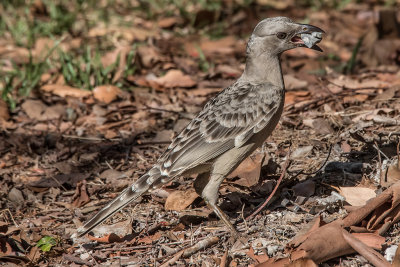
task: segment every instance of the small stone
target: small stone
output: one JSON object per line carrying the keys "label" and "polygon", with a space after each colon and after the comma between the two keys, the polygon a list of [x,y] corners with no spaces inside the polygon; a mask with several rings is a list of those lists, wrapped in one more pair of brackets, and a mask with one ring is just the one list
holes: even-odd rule
{"label": "small stone", "polygon": [[306,34],[308,33],[301,34],[301,38],[305,45],[309,48],[310,48],[321,41],[322,39],[322,33],[318,32],[313,32],[310,34]]}
{"label": "small stone", "polygon": [[384,256],[387,261],[392,262],[398,248],[398,245],[393,245],[389,247],[385,250],[385,254]]}
{"label": "small stone", "polygon": [[267,253],[269,257],[271,257],[275,255],[279,248],[279,246],[275,245],[270,245],[268,246],[267,247]]}
{"label": "small stone", "polygon": [[9,193],[8,197],[11,202],[13,202],[21,204],[24,202],[24,197],[21,191],[17,189],[14,186]]}

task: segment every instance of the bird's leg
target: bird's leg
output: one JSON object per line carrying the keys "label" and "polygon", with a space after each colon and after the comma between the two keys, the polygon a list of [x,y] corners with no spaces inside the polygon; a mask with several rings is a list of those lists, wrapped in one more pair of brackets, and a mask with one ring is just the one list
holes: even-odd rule
{"label": "bird's leg", "polygon": [[194,183],[195,190],[204,200],[209,208],[213,210],[216,215],[222,220],[234,236],[238,238],[239,234],[235,228],[229,220],[226,214],[218,207],[217,203],[218,195],[218,191],[221,184],[225,177],[222,175],[212,174],[210,177],[210,172],[206,172],[208,173],[203,173],[198,176]]}

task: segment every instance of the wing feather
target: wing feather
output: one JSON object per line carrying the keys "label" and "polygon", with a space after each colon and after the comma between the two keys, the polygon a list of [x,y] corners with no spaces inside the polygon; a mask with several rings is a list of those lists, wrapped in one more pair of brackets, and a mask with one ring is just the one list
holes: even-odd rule
{"label": "wing feather", "polygon": [[207,103],[203,109],[174,140],[158,161],[163,172],[172,175],[177,175],[200,164],[206,163],[217,157],[233,147],[239,147],[243,145],[256,133],[267,127],[273,117],[279,109],[284,97],[284,90],[269,83],[257,84],[253,84],[239,81],[224,90],[213,99]]}

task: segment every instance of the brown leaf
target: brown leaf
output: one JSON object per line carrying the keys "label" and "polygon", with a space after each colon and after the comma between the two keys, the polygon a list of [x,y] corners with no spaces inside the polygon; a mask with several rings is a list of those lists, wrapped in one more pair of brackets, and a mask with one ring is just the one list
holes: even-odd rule
{"label": "brown leaf", "polygon": [[362,94],[357,94],[355,95],[350,96],[346,96],[343,98],[343,102],[346,103],[352,104],[357,103],[363,102],[367,100],[369,96],[370,95]]}
{"label": "brown leaf", "polygon": [[78,182],[76,188],[75,193],[72,198],[73,200],[72,206],[79,208],[90,202],[90,198],[88,195],[86,187],[86,180],[85,180]]}
{"label": "brown leaf", "polygon": [[288,265],[285,265],[285,267],[315,267],[319,266],[311,259],[307,258],[301,258],[292,262]]}
{"label": "brown leaf", "polygon": [[0,119],[7,120],[10,118],[9,113],[8,106],[6,102],[4,100],[0,99]]}
{"label": "brown leaf", "polygon": [[306,180],[306,181],[299,183],[292,187],[295,196],[301,196],[308,197],[312,196],[315,192],[315,182],[314,182],[310,180]]}
{"label": "brown leaf", "polygon": [[242,73],[240,70],[229,65],[223,64],[219,64],[221,65],[218,65],[215,71],[217,72],[215,73],[222,73],[222,77],[225,78],[238,78],[241,74]]}
{"label": "brown leaf", "polygon": [[265,155],[260,153],[253,156],[247,158],[227,177],[230,178],[238,177],[241,179],[231,182],[242,186],[250,187],[253,186],[257,184],[259,180],[261,168],[263,162],[265,158]]}
{"label": "brown leaf", "polygon": [[165,209],[167,210],[171,210],[180,211],[186,209],[198,196],[198,195],[192,187],[191,189],[184,191],[175,191],[170,194],[167,199],[165,203]]}
{"label": "brown leaf", "polygon": [[228,56],[233,54],[235,50],[234,48],[237,41],[233,36],[229,36],[216,40],[208,40],[204,38],[202,40],[200,45],[201,49],[205,55],[210,57],[217,54],[222,55]]}
{"label": "brown leaf", "polygon": [[96,237],[89,235],[88,236],[89,239],[93,241],[96,241],[100,243],[110,243],[123,242],[123,239],[117,235],[113,233],[110,234],[102,237]]}
{"label": "brown leaf", "polygon": [[308,86],[308,82],[297,78],[293,75],[289,74],[285,74],[287,75],[284,75],[285,87],[288,90],[296,90],[305,88]]}
{"label": "brown leaf", "polygon": [[180,17],[166,17],[168,18],[163,18],[158,21],[158,26],[161,28],[168,29],[166,28],[171,28],[177,24],[183,23],[182,22],[182,18]]}
{"label": "brown leaf", "polygon": [[361,187],[339,187],[340,192],[339,193],[346,198],[346,202],[353,206],[361,206],[365,205],[368,200],[377,196],[374,190],[369,188]]}
{"label": "brown leaf", "polygon": [[168,88],[180,87],[187,88],[194,87],[196,84],[196,82],[192,80],[190,76],[184,74],[179,70],[174,69],[168,71],[165,76],[156,79],[155,82],[161,86]]}
{"label": "brown leaf", "polygon": [[270,258],[267,255],[263,254],[259,255],[255,255],[254,252],[253,246],[250,246],[250,248],[246,253],[248,256],[258,263],[264,262],[268,260]]}
{"label": "brown leaf", "polygon": [[342,229],[342,233],[343,237],[351,247],[361,255],[366,258],[369,262],[376,266],[380,266],[385,267],[385,266],[390,267],[391,265],[390,263],[386,261],[384,257],[380,254],[352,235],[348,232],[346,230]]}
{"label": "brown leaf", "polygon": [[139,47],[138,47],[137,51],[140,61],[141,65],[146,68],[150,68],[154,66],[157,63],[161,61],[161,57],[159,53],[156,49],[156,48],[149,46],[141,46]]}
{"label": "brown leaf", "polygon": [[148,236],[143,237],[138,239],[137,242],[139,244],[151,244],[155,241],[159,240],[161,236],[161,232],[156,232],[155,234]]}
{"label": "brown leaf", "polygon": [[388,167],[386,172],[382,172],[381,175],[381,179],[380,184],[385,187],[389,187],[390,186],[396,182],[400,180],[400,169],[398,163],[397,164],[393,164]]}
{"label": "brown leaf", "polygon": [[61,97],[68,97],[66,96],[81,98],[87,97],[93,94],[92,93],[92,92],[64,85],[54,84],[49,84],[42,86],[40,89],[43,91],[57,95]]}
{"label": "brown leaf", "polygon": [[47,107],[42,101],[38,100],[33,100],[29,99],[25,101],[21,106],[23,110],[27,115],[29,118],[39,120],[43,119],[42,113],[43,114]]}
{"label": "brown leaf", "polygon": [[93,95],[96,100],[103,102],[107,104],[108,104],[115,100],[121,94],[121,90],[117,87],[112,85],[101,85],[103,86],[98,86],[93,89]]}

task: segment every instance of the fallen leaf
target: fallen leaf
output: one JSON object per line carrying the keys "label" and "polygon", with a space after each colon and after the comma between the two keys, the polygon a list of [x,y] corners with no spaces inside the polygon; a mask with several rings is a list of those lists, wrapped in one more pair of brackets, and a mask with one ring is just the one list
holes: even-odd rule
{"label": "fallen leaf", "polygon": [[242,186],[249,187],[253,186],[257,184],[259,180],[262,164],[265,158],[265,155],[260,153],[255,155],[247,158],[230,174],[229,174],[227,178],[233,178],[238,177],[241,179],[231,182],[237,184]]}
{"label": "fallen leaf", "polygon": [[112,85],[101,85],[103,86],[98,86],[93,89],[93,95],[96,100],[103,102],[107,104],[108,104],[115,100],[121,94],[121,90],[117,87]]}
{"label": "fallen leaf", "polygon": [[163,18],[158,21],[158,26],[161,28],[168,29],[166,28],[171,28],[177,24],[182,23],[182,18],[178,17],[166,17],[168,18]]}
{"label": "fallen leaf", "polygon": [[202,40],[200,46],[201,49],[206,56],[211,57],[214,55],[218,54],[226,56],[231,55],[233,54],[235,50],[234,48],[237,42],[237,40],[232,36],[228,36],[217,40],[208,40],[204,38]]}
{"label": "fallen leaf", "polygon": [[9,113],[8,106],[6,102],[4,100],[0,99],[0,119],[6,120],[6,121],[10,118]]}
{"label": "fallen leaf", "polygon": [[287,75],[284,75],[285,87],[287,90],[296,90],[305,88],[308,86],[308,82],[303,80],[298,79],[293,75],[289,74],[285,74]]}
{"label": "fallen leaf", "polygon": [[137,242],[139,244],[151,244],[155,241],[159,240],[161,236],[161,232],[156,232],[155,234],[148,236],[143,237],[138,239]]}
{"label": "fallen leaf", "polygon": [[349,104],[358,103],[366,101],[368,99],[369,95],[365,94],[357,94],[355,95],[350,96],[346,96],[343,98],[343,102]]}
{"label": "fallen leaf", "polygon": [[76,188],[75,193],[72,198],[73,200],[73,204],[72,202],[73,207],[77,207],[77,208],[81,207],[90,202],[90,198],[88,195],[88,193],[86,187],[86,180],[85,180],[78,182]]}
{"label": "fallen leaf", "polygon": [[400,173],[399,162],[393,164],[388,167],[386,172],[382,172],[381,175],[380,184],[385,187],[389,187],[390,186],[396,182],[400,180]]}
{"label": "fallen leaf", "polygon": [[141,65],[146,68],[150,68],[152,67],[157,63],[161,61],[161,57],[159,53],[156,49],[155,47],[149,46],[140,46],[139,48],[138,46],[137,52]]}
{"label": "fallen leaf", "polygon": [[236,68],[233,67],[229,65],[223,64],[219,64],[221,65],[218,65],[215,71],[218,73],[221,73],[223,78],[238,78],[241,74],[242,72]]}
{"label": "fallen leaf", "polygon": [[91,91],[81,90],[81,89],[68,86],[64,85],[54,84],[49,84],[42,86],[40,89],[43,91],[57,95],[61,97],[68,97],[66,96],[81,98],[87,97],[93,94],[92,93]]}
{"label": "fallen leaf", "polygon": [[248,256],[258,263],[264,262],[268,260],[270,258],[267,255],[263,254],[259,255],[255,255],[254,251],[253,246],[250,246],[249,250],[246,253]]}
{"label": "fallen leaf", "polygon": [[292,187],[293,192],[294,190],[294,195],[297,196],[309,197],[313,195],[315,192],[316,183],[310,180],[306,180],[306,181],[299,183]]}
{"label": "fallen leaf", "polygon": [[34,100],[28,99],[21,105],[22,109],[26,114],[29,118],[39,120],[43,119],[43,114],[47,107],[42,101],[38,100]]}
{"label": "fallen leaf", "polygon": [[165,203],[165,209],[167,210],[171,210],[180,211],[186,209],[198,196],[198,195],[192,187],[191,189],[184,191],[175,191],[170,194],[167,199]]}
{"label": "fallen leaf", "polygon": [[353,206],[361,206],[365,205],[368,200],[377,196],[374,190],[369,188],[361,187],[339,187],[339,192],[346,200],[346,202]]}
{"label": "fallen leaf", "polygon": [[123,239],[117,235],[113,233],[110,234],[102,237],[96,237],[89,235],[88,236],[89,239],[93,241],[96,241],[100,243],[110,243],[123,242]]}
{"label": "fallen leaf", "polygon": [[189,76],[184,74],[179,70],[174,69],[168,71],[165,76],[156,79],[155,82],[161,86],[168,88],[180,87],[187,88],[194,87],[196,84],[196,82],[192,80],[193,79]]}

